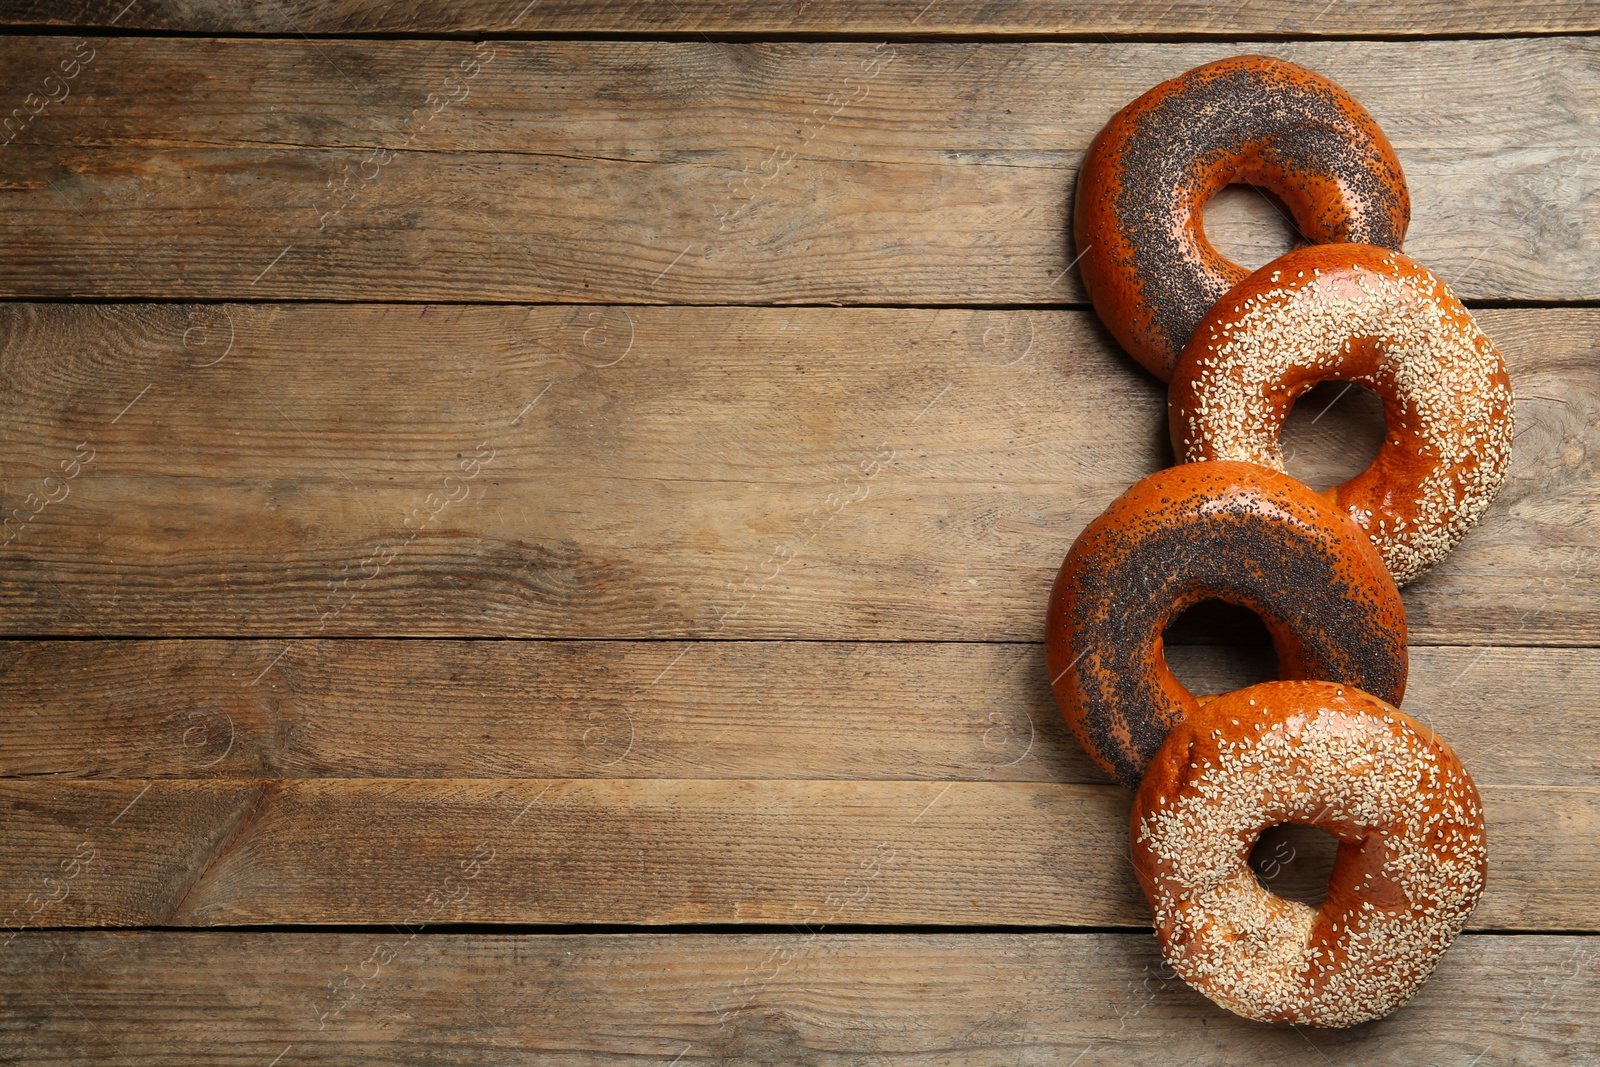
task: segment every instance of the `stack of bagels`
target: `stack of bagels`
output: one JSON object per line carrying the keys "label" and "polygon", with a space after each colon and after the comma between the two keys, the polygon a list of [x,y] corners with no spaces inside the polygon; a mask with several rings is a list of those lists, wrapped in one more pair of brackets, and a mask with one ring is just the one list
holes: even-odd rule
{"label": "stack of bagels", "polygon": [[[1116,114],[1091,145],[1076,187],[1075,231],[1084,283],[1102,320],[1132,356],[1169,386],[1169,427],[1178,464],[1139,481],[1082,531],[1066,558],[1050,597],[1046,650],[1055,696],[1079,743],[1102,768],[1135,791],[1130,850],[1166,961],[1190,984],[1227,1009],[1256,1020],[1342,1027],[1386,1015],[1417,991],[1461,929],[1484,888],[1487,855],[1477,787],[1444,741],[1398,709],[1407,683],[1406,620],[1398,589],[1437,564],[1481,517],[1505,478],[1512,440],[1511,388],[1500,354],[1441,280],[1399,251],[1411,207],[1395,152],[1372,117],[1335,83],[1286,61],[1246,55],[1201,66],[1155,88]],[[1297,397],[1330,379],[1365,385],[1382,399],[1387,434],[1371,466],[1342,485],[1318,493],[1285,474],[1278,434]],[[1281,679],[1211,698],[1190,693],[1166,666],[1163,630],[1188,607],[1213,599],[1255,611],[1272,637]],[[1275,192],[1309,243],[1252,272],[1223,258],[1206,239],[1201,212],[1209,198],[1236,181]],[[1327,897],[1319,909],[1271,894],[1253,875],[1248,854],[1264,829],[1284,822],[1318,825],[1340,841]]]}

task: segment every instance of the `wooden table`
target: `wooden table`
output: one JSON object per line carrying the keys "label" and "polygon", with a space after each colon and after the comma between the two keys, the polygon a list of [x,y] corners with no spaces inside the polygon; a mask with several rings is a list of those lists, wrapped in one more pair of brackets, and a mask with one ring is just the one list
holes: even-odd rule
{"label": "wooden table", "polygon": [[[233,3],[222,0],[4,0],[0,347],[0,630],[0,1062],[132,1064],[802,1063],[813,1064],[1571,1064],[1600,1062],[1600,492],[1600,41],[1600,4],[1247,0],[1243,4],[928,0],[739,4],[719,0]],[[1150,86],[1201,62],[1250,50],[1285,56],[1333,77],[1366,103],[1398,148],[1416,204],[1407,250],[1454,286],[1507,356],[1519,399],[1512,475],[1489,516],[1443,566],[1405,591],[1414,645],[1408,709],[1451,741],[1483,787],[1491,842],[1490,886],[1467,932],[1414,1002],[1380,1022],[1333,1033],[1246,1024],[1164,972],[1126,856],[1127,795],[1092,768],[1058,722],[1039,646],[1049,581],[1078,529],[1138,477],[1169,463],[1161,387],[1117,350],[1085,304],[1067,228],[1069,196],[1084,147],[1110,114]],[[1382,433],[1368,397],[1321,391],[1291,421],[1292,472],[1326,485],[1362,466]],[[1232,688],[1273,671],[1239,618],[1200,612],[1174,633],[1173,664],[1196,687]],[[1217,242],[1251,264],[1282,252],[1290,238],[1266,199],[1233,189],[1208,212]],[[1261,864],[1283,892],[1312,892],[1325,857],[1308,838],[1279,838]]]}

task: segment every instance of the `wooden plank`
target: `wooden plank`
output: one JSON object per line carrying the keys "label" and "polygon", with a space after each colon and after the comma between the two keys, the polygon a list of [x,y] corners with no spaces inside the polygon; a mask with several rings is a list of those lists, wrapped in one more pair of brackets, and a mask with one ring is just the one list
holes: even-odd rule
{"label": "wooden plank", "polygon": [[0,25],[132,29],[226,34],[469,33],[900,34],[982,36],[1012,34],[1091,35],[1114,34],[1209,35],[1498,34],[1576,32],[1600,30],[1600,9],[1591,1],[1534,0],[1505,7],[1424,0],[1401,9],[1375,0],[1346,0],[1329,9],[1287,0],[1255,0],[1223,7],[1195,0],[1155,6],[1122,0],[1085,0],[1068,5],[1032,0],[871,0],[754,6],[729,0],[676,0],[668,4],[623,0],[485,0],[441,4],[410,0],[378,5],[357,0],[326,0],[245,5],[221,0],[86,0],[70,7],[33,0],[8,0],[0,5]]}
{"label": "wooden plank", "polygon": [[[96,782],[12,779],[0,782],[0,913],[16,926],[509,922],[530,923],[745,923],[1132,926],[1148,924],[1149,912],[1125,858],[1130,794],[1116,787],[1015,782],[824,782],[617,780],[353,780]],[[1472,923],[1476,929],[1571,930],[1594,923],[1593,887],[1600,878],[1600,788],[1484,786],[1492,876]]]}
{"label": "wooden plank", "polygon": [[[246,40],[24,37],[0,45],[0,84],[16,85],[20,106],[0,227],[0,295],[15,297],[380,299],[678,303],[1043,304],[1082,301],[1066,220],[1081,153],[1110,115],[1152,85],[1201,62],[1240,51],[1240,44],[855,43],[527,42]],[[1599,289],[1600,114],[1584,102],[1600,98],[1599,43],[1590,37],[1448,42],[1301,42],[1261,45],[1336,78],[1369,107],[1393,140],[1410,180],[1415,216],[1406,248],[1469,298],[1585,300]],[[1259,264],[1282,247],[1282,228],[1257,220],[1217,224],[1219,245]]]}
{"label": "wooden plank", "polygon": [[[771,643],[338,641],[0,642],[0,778],[637,778],[1106,782],[1067,733],[1051,696],[1039,645],[773,642]],[[1441,733],[1484,785],[1600,787],[1600,655],[1589,649],[1415,647],[1406,709]],[[1226,691],[1259,679],[1272,669],[1270,651],[1180,645],[1168,650],[1176,672],[1202,692]]]}
{"label": "wooden plank", "polygon": [[381,1063],[419,1066],[532,1061],[556,1064],[806,1063],[819,1065],[996,1063],[1168,1067],[1178,1048],[1189,1067],[1301,1065],[1309,1062],[1466,1064],[1529,1067],[1594,1061],[1600,1054],[1600,946],[1593,937],[1465,935],[1414,999],[1384,1020],[1343,1031],[1251,1024],[1218,1008],[1170,976],[1148,934],[727,935],[409,935],[402,930],[367,933],[60,933],[23,935],[0,958],[0,1051],[36,1064],[100,1062],[228,1065]]}
{"label": "wooden plank", "polygon": [[[4,456],[0,631],[12,636],[440,636],[1038,640],[1048,587],[1075,534],[1133,481],[1169,463],[1162,389],[1116,352],[1089,313],[1059,311],[270,305],[8,305],[0,309],[0,454]],[[1509,481],[1488,517],[1441,567],[1405,591],[1413,641],[1423,644],[1572,645],[1600,642],[1600,501],[1590,459],[1600,445],[1600,310],[1544,308],[1481,313],[1511,365],[1520,427]],[[1333,406],[1305,404],[1288,429],[1295,475],[1322,486],[1353,472],[1378,429],[1351,396]]]}

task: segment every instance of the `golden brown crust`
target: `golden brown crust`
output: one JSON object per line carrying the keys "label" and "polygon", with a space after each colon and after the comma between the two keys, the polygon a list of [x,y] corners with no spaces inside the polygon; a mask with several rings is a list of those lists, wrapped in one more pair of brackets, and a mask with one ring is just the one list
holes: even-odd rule
{"label": "golden brown crust", "polygon": [[1315,245],[1289,253],[1250,275],[1207,313],[1177,364],[1169,393],[1170,430],[1179,460],[1244,460],[1283,470],[1279,433],[1296,399],[1318,382],[1336,379],[1364,384],[1383,398],[1387,434],[1370,468],[1329,492],[1371,537],[1399,585],[1411,581],[1442,560],[1485,512],[1507,475],[1513,433],[1511,387],[1501,355],[1443,283],[1424,267],[1400,253],[1371,245]]}
{"label": "golden brown crust", "polygon": [[[1451,750],[1428,729],[1376,697],[1328,682],[1269,682],[1220,697],[1175,726],[1152,761],[1136,795],[1131,824],[1131,857],[1152,909],[1164,955],[1185,981],[1227,1009],[1254,1020],[1345,1027],[1387,1014],[1418,990],[1461,929],[1483,890],[1487,867],[1481,802],[1475,785]],[[1261,887],[1248,866],[1249,851],[1262,830],[1286,821],[1320,826],[1341,840],[1326,900],[1319,910],[1274,896]]]}
{"label": "golden brown crust", "polygon": [[1391,146],[1371,115],[1334,82],[1292,63],[1248,54],[1204,65],[1155,87],[1117,113],[1095,139],[1080,170],[1074,208],[1074,231],[1083,281],[1103,321],[1134,358],[1165,382],[1193,329],[1211,305],[1249,272],[1215,251],[1203,231],[1203,206],[1229,183],[1245,182],[1274,191],[1287,206],[1303,235],[1313,242],[1361,242],[1400,248],[1409,220],[1410,204],[1404,176]]}
{"label": "golden brown crust", "polygon": [[1099,765],[1130,788],[1137,785],[1147,762],[1174,723],[1200,705],[1172,674],[1165,661],[1161,632],[1181,612],[1202,600],[1217,599],[1244,606],[1260,615],[1273,639],[1282,678],[1323,678],[1355,685],[1398,703],[1404,693],[1407,665],[1405,616],[1397,588],[1371,543],[1343,512],[1296,480],[1251,463],[1192,463],[1157,472],[1137,483],[1086,527],[1074,543],[1055,581],[1047,617],[1046,660],[1058,704],[1079,742]]}

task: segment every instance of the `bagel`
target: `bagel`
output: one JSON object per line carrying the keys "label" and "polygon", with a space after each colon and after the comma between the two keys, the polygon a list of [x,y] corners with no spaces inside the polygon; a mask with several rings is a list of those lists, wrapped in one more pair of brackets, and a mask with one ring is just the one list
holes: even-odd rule
{"label": "bagel", "polygon": [[1367,245],[1321,245],[1290,252],[1250,275],[1206,314],[1175,368],[1169,392],[1169,428],[1179,461],[1244,460],[1283,470],[1280,430],[1296,399],[1319,382],[1335,379],[1363,384],[1382,397],[1386,427],[1385,440],[1369,468],[1327,492],[1367,532],[1399,585],[1408,583],[1439,563],[1480,519],[1507,477],[1513,435],[1512,390],[1502,356],[1442,280],[1402,253]]}
{"label": "bagel", "polygon": [[[1223,1007],[1250,1019],[1318,1026],[1347,1026],[1384,1016],[1419,989],[1460,931],[1483,892],[1487,868],[1482,805],[1476,786],[1451,750],[1429,730],[1378,698],[1333,682],[1268,682],[1221,696],[1175,726],[1150,763],[1134,800],[1130,850],[1136,874],[1149,900],[1164,957],[1185,981]],[[1320,908],[1275,896],[1259,885],[1247,861],[1261,830],[1285,822],[1315,825],[1340,839],[1326,899]]]}
{"label": "bagel", "polygon": [[1374,119],[1353,97],[1328,79],[1287,61],[1248,54],[1203,65],[1151,89],[1115,115],[1093,141],[1078,176],[1074,208],[1074,231],[1082,280],[1101,319],[1130,354],[1163,381],[1168,380],[1179,355],[1203,315],[1249,271],[1221,255],[1207,239],[1203,225],[1203,206],[1229,183],[1244,182],[1272,191],[1284,202],[1303,236],[1314,242],[1359,242],[1399,249],[1410,218],[1410,198],[1398,158]]}
{"label": "bagel", "polygon": [[1296,480],[1251,463],[1212,462],[1187,464],[1156,472],[1135,484],[1083,530],[1068,553],[1052,589],[1047,615],[1046,660],[1058,705],[1082,747],[1108,773],[1130,787],[1137,786],[1147,762],[1175,722],[1199,709],[1198,699],[1175,678],[1164,657],[1162,632],[1185,608],[1212,598],[1254,610],[1271,634],[1282,679],[1321,678],[1359,687],[1397,704],[1403,696],[1407,671],[1406,622],[1397,587],[1371,543],[1347,515]]}

